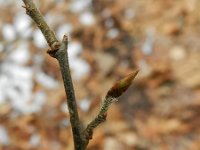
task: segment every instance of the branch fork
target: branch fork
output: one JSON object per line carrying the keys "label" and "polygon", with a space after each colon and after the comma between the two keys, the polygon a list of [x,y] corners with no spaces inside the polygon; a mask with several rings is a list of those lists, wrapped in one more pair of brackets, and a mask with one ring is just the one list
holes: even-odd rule
{"label": "branch fork", "polygon": [[62,76],[64,84],[65,91],[67,98],[67,103],[69,111],[70,116],[70,120],[72,128],[74,144],[75,150],[85,150],[89,142],[92,138],[94,129],[106,120],[107,114],[107,112],[111,104],[117,100],[117,98],[125,92],[131,84],[133,80],[136,76],[138,72],[139,71],[136,71],[130,74],[121,80],[115,83],[110,89],[107,93],[98,114],[97,115],[87,126],[84,130],[79,119],[79,118],[74,90],[70,71],[68,59],[68,48],[67,50],[68,43],[68,39],[66,35],[63,36],[63,38],[62,42],[59,42],[54,33],[45,21],[42,15],[35,5],[32,0],[23,0],[25,6],[21,6],[26,9],[26,13],[33,19],[44,36],[50,48],[47,52],[49,55],[57,59],[59,63]]}

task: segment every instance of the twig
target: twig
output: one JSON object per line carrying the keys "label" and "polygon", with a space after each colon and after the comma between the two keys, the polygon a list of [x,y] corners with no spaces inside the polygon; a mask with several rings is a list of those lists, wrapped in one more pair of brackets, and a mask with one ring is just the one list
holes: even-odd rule
{"label": "twig", "polygon": [[64,84],[66,94],[67,98],[67,103],[69,111],[70,116],[70,120],[72,128],[74,143],[75,150],[85,150],[88,144],[90,139],[92,139],[93,134],[93,130],[100,124],[106,120],[107,112],[107,111],[109,107],[121,94],[127,90],[127,89],[131,84],[136,75],[137,75],[138,71],[136,71],[119,81],[115,83],[113,87],[108,91],[102,106],[97,116],[89,123],[84,131],[82,130],[81,125],[79,118],[76,101],[74,91],[69,65],[68,58],[68,54],[67,50],[68,42],[67,36],[64,35],[62,42],[60,43],[57,39],[54,33],[47,24],[39,11],[36,7],[32,0],[23,0],[24,4],[25,4],[24,8],[26,8],[26,12],[35,22],[42,32],[45,37],[47,42],[51,49],[47,51],[51,56],[56,58],[58,60]]}
{"label": "twig", "polygon": [[67,36],[64,35],[63,40],[60,47],[55,53],[54,55],[57,60],[58,60],[60,67],[64,84],[65,90],[67,97],[67,101],[70,117],[70,122],[71,122],[74,139],[75,146],[77,150],[81,150],[82,149],[85,142],[82,132],[78,114],[76,101],[74,91],[69,65],[68,60],[67,46],[68,42]]}
{"label": "twig", "polygon": [[92,139],[93,134],[93,130],[98,126],[105,121],[107,116],[107,112],[109,107],[113,102],[117,101],[117,98],[123,94],[128,88],[131,84],[133,80],[136,76],[138,73],[138,71],[135,71],[127,76],[121,80],[115,83],[110,89],[107,93],[105,97],[104,101],[100,110],[97,116],[89,123],[84,131],[84,134],[88,144],[90,139]]}
{"label": "twig", "polygon": [[105,121],[106,121],[107,113],[107,111],[109,107],[113,102],[117,100],[117,99],[111,97],[107,98],[106,98],[103,103],[97,116],[89,123],[84,131],[85,138],[87,139],[87,144],[91,138],[92,139],[93,134],[93,130],[98,126]]}
{"label": "twig", "polygon": [[64,85],[67,98],[67,103],[69,111],[70,116],[70,120],[72,128],[74,143],[75,150],[84,150],[86,145],[85,143],[85,139],[82,133],[81,126],[78,113],[74,90],[72,81],[70,71],[68,60],[68,56],[67,47],[68,43],[67,36],[64,36],[61,45],[60,43],[55,36],[53,32],[47,24],[39,11],[36,7],[32,0],[23,0],[24,4],[25,4],[24,8],[26,8],[26,13],[35,21],[37,25],[40,29],[45,37],[47,42],[51,48],[52,49],[48,51],[49,54],[57,59],[59,63]]}
{"label": "twig", "polygon": [[51,48],[53,50],[55,50],[59,48],[60,44],[60,43],[57,39],[54,33],[50,28],[44,19],[42,15],[35,5],[32,0],[23,0],[23,1],[25,5],[26,6],[22,6],[26,9],[26,14],[28,15],[34,20],[38,27],[40,29],[44,36],[48,44]]}

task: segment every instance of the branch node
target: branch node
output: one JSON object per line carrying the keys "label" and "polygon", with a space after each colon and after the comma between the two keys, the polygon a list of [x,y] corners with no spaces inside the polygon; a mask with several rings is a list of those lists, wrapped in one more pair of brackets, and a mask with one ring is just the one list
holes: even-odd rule
{"label": "branch node", "polygon": [[56,57],[56,53],[59,49],[61,45],[61,43],[59,42],[53,42],[55,43],[51,44],[51,48],[47,50],[47,53],[51,56],[55,58]]}

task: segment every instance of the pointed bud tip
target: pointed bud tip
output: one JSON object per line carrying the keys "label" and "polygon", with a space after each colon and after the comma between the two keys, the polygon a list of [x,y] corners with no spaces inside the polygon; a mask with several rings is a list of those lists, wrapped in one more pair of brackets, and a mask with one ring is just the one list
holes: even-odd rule
{"label": "pointed bud tip", "polygon": [[126,91],[131,84],[133,80],[136,76],[138,74],[139,70],[137,70],[133,72],[128,75],[122,79],[116,82],[108,92],[106,96],[107,97],[111,97],[116,98],[122,95],[122,93]]}
{"label": "pointed bud tip", "polygon": [[123,79],[121,80],[126,80],[131,81],[136,77],[139,71],[140,70],[137,70],[133,72],[128,75]]}

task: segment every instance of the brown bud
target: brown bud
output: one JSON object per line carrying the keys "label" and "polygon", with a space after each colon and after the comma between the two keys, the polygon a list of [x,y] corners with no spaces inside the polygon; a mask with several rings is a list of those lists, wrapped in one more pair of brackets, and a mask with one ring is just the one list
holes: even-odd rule
{"label": "brown bud", "polygon": [[124,93],[128,88],[131,84],[134,78],[135,78],[139,71],[138,70],[134,72],[133,72],[122,79],[116,82],[112,87],[107,93],[106,98],[110,97],[117,98],[123,94],[121,93]]}

